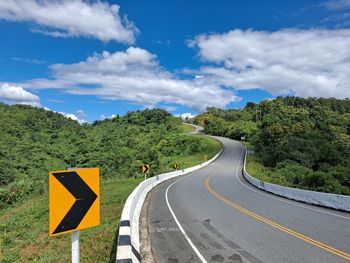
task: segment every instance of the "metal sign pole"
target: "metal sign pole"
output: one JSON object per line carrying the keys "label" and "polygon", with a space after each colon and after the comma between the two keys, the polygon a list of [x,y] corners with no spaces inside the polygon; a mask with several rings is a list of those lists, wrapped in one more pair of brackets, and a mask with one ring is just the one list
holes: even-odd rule
{"label": "metal sign pole", "polygon": [[72,263],[79,263],[80,261],[79,241],[79,231],[76,231],[72,232],[72,247],[71,245],[72,251]]}

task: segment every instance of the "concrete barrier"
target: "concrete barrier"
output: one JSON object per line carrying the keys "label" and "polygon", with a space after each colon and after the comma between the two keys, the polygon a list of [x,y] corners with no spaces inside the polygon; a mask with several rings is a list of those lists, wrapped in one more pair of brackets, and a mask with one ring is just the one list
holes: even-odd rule
{"label": "concrete barrier", "polygon": [[[305,190],[294,188],[286,187],[270,183],[265,182],[257,179],[251,176],[246,170],[246,160],[247,154],[245,154],[243,169],[243,175],[248,182],[258,188],[271,193],[294,200],[299,201],[306,203],[345,211],[350,212],[350,196],[340,195],[320,192]],[[247,153],[247,149],[245,152]]]}
{"label": "concrete barrier", "polygon": [[222,148],[219,153],[209,160],[199,165],[181,170],[162,174],[152,177],[140,183],[129,196],[125,204],[123,209],[119,226],[119,230],[117,252],[116,263],[133,263],[141,261],[140,254],[139,222],[140,213],[147,194],[157,185],[165,181],[175,177],[193,172],[209,164],[219,157],[222,151]]}

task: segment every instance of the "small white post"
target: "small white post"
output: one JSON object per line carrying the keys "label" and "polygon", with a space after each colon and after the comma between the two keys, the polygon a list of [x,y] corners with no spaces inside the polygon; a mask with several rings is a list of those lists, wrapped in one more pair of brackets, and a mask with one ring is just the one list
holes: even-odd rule
{"label": "small white post", "polygon": [[144,180],[146,180],[147,176],[147,173],[144,174],[145,176]]}
{"label": "small white post", "polygon": [[71,245],[72,253],[72,263],[79,263],[80,261],[79,243],[79,231],[76,231],[72,232],[72,247]]}

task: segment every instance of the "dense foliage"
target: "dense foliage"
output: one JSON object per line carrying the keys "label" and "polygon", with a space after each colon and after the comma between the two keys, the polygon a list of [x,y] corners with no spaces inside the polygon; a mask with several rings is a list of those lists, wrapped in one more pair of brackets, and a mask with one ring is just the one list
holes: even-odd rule
{"label": "dense foliage", "polygon": [[28,106],[17,105],[11,106],[0,104],[0,207],[14,202],[19,198],[31,193],[43,193],[47,191],[48,171],[57,170],[63,170],[69,167],[100,167],[102,178],[125,178],[134,177],[140,174],[139,167],[144,163],[151,164],[151,175],[169,169],[164,165],[169,165],[164,159],[180,154],[184,155],[195,153],[203,146],[202,140],[196,137],[182,134],[179,128],[180,121],[165,111],[159,109],[130,112],[122,117],[118,116],[114,118],[95,122],[91,125],[80,125],[74,121],[54,112]]}
{"label": "dense foliage", "polygon": [[242,110],[223,110],[215,108],[208,108],[207,112],[196,117],[195,122],[205,126],[205,133],[224,136],[239,140],[243,137],[254,145],[257,160],[267,167],[264,176],[273,182],[277,182],[285,185],[320,191],[330,192],[350,195],[350,100],[325,99],[290,97],[283,98],[279,97],[273,100],[265,100],[257,104],[249,102]]}

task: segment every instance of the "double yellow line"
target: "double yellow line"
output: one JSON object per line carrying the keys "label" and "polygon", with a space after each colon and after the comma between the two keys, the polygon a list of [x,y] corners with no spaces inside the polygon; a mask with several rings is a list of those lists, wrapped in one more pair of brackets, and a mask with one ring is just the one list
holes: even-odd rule
{"label": "double yellow line", "polygon": [[227,199],[213,190],[209,184],[210,180],[213,175],[210,175],[205,181],[205,186],[209,192],[213,194],[217,198],[223,202],[234,208],[235,208],[248,215],[275,228],[304,241],[313,245],[329,252],[340,257],[350,261],[350,254],[339,250],[328,245],[315,240],[299,233],[288,228],[278,224],[259,215],[238,205],[235,203]]}

